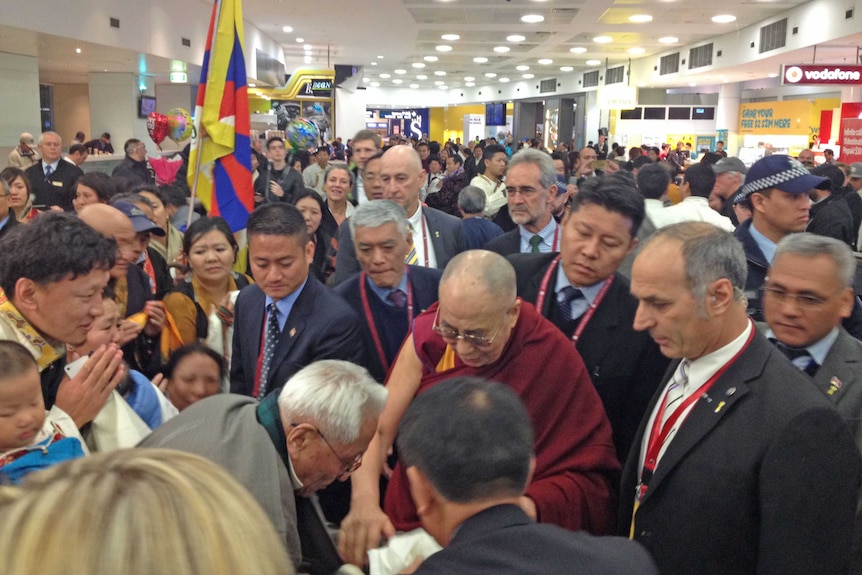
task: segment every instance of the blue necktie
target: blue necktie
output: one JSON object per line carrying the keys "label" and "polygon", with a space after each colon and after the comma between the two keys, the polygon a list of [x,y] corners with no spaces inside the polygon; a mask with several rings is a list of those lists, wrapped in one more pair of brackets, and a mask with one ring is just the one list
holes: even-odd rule
{"label": "blue necktie", "polygon": [[568,285],[561,290],[558,297],[559,311],[562,319],[567,322],[572,320],[571,304],[577,299],[583,297],[582,291],[574,286]]}
{"label": "blue necktie", "polygon": [[47,165],[45,168],[45,177],[48,178],[52,174],[53,170],[52,166],[51,165]]}

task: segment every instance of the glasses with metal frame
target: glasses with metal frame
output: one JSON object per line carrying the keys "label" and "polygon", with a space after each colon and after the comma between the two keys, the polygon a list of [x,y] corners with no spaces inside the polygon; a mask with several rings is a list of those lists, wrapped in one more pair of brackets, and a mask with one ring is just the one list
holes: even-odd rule
{"label": "glasses with metal frame", "polygon": [[[342,470],[339,474],[339,477],[346,476],[357,470],[362,464],[364,454],[360,453],[353,458],[352,461],[345,461],[337,452],[321,431],[316,426],[312,426],[337,459],[342,463]],[[292,428],[297,426],[300,424],[295,423],[291,423]]]}
{"label": "glasses with metal frame", "polygon": [[776,303],[783,304],[790,301],[795,302],[800,308],[809,309],[814,309],[826,303],[828,299],[808,293],[792,293],[779,288],[768,286],[762,286],[761,290],[763,297],[770,296]]}
{"label": "glasses with metal frame", "polygon": [[433,331],[450,344],[455,343],[460,339],[478,348],[486,348],[491,346],[505,324],[511,309],[506,311],[502,320],[496,329],[490,337],[468,333],[461,334],[459,331],[452,328],[442,326],[438,323],[439,319],[439,306],[435,314],[434,321],[432,327]]}

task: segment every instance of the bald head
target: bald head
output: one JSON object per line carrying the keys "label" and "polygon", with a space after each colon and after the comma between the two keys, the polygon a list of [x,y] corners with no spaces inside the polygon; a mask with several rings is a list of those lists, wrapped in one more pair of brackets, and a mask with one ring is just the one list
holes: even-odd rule
{"label": "bald head", "polygon": [[478,291],[484,291],[490,296],[490,300],[502,307],[511,305],[517,294],[515,269],[505,258],[497,253],[484,250],[471,250],[460,253],[447,264],[440,283],[441,288],[446,284],[458,285],[458,293],[474,294]]}
{"label": "bald head", "polygon": [[84,207],[79,213],[79,218],[106,237],[113,238],[118,244],[118,253],[116,263],[110,272],[112,278],[125,277],[129,264],[134,264],[140,254],[140,243],[131,220],[119,210],[106,204],[91,204]]}
{"label": "bald head", "polygon": [[425,181],[425,172],[422,168],[421,160],[415,150],[407,146],[395,146],[384,153],[381,159],[381,179],[383,183],[384,199],[392,200],[403,207],[409,218],[418,210],[420,190]]}

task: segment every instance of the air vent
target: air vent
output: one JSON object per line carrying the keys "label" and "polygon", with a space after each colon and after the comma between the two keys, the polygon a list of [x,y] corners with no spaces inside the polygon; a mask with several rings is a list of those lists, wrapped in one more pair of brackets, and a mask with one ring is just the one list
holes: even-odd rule
{"label": "air vent", "polygon": [[120,20],[117,18],[110,18],[110,27],[115,28],[120,28]]}
{"label": "air vent", "polygon": [[845,11],[845,19],[853,19],[854,15],[854,9],[849,9]]}
{"label": "air vent", "polygon": [[759,53],[763,53],[784,47],[786,45],[787,25],[787,18],[786,18],[771,24],[760,28],[760,32]]}
{"label": "air vent", "polygon": [[586,87],[593,87],[598,86],[599,82],[599,70],[595,70],[584,74],[583,79],[583,85],[586,89]]}
{"label": "air vent", "polygon": [[660,69],[659,74],[662,75],[677,73],[679,70],[679,64],[680,56],[678,52],[670,55],[664,56],[660,59]]}
{"label": "air vent", "polygon": [[181,38],[182,45],[188,47],[192,46],[191,45],[191,43],[190,39],[186,38]]}
{"label": "air vent", "polygon": [[557,81],[555,77],[551,79],[543,80],[540,83],[540,88],[539,90],[541,94],[548,93],[552,93],[556,91]]}
{"label": "air vent", "polygon": [[689,63],[688,68],[691,69],[712,65],[713,49],[713,43],[708,44],[691,49],[689,53]]}
{"label": "air vent", "polygon": [[606,79],[605,84],[612,84],[621,83],[624,81],[625,71],[625,66],[617,66],[617,67],[608,69],[606,73]]}

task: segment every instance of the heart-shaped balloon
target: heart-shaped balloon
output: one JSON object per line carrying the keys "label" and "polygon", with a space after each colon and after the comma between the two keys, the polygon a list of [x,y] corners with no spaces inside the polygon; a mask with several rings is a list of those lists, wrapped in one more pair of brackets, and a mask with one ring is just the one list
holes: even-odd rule
{"label": "heart-shaped balloon", "polygon": [[187,139],[191,136],[193,125],[192,118],[188,111],[182,108],[172,108],[167,115],[168,125],[168,135],[174,142],[179,143]]}
{"label": "heart-shaped balloon", "polygon": [[152,140],[153,140],[158,147],[168,134],[168,117],[157,112],[152,112],[147,119],[147,130]]}

